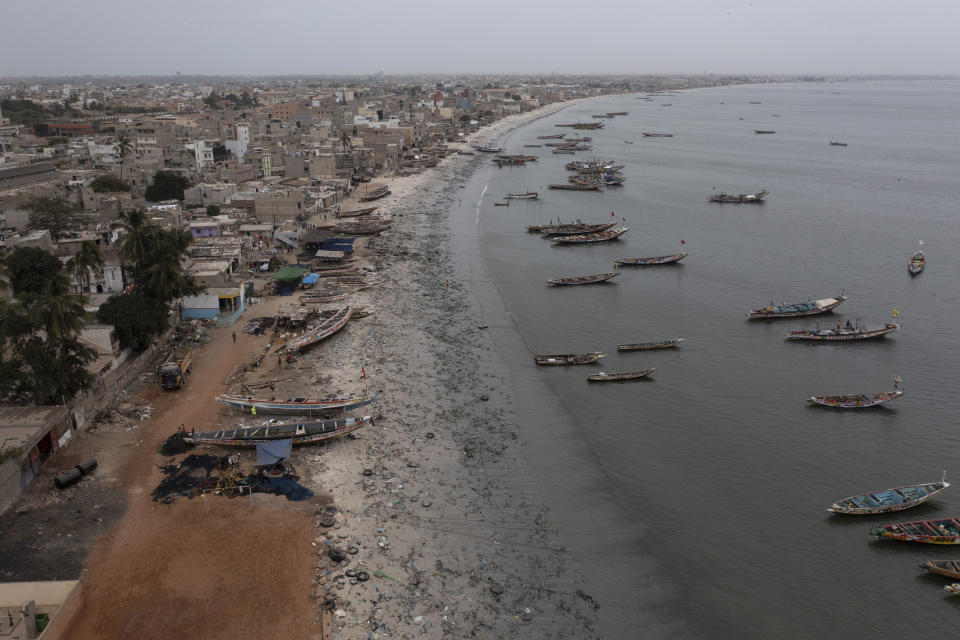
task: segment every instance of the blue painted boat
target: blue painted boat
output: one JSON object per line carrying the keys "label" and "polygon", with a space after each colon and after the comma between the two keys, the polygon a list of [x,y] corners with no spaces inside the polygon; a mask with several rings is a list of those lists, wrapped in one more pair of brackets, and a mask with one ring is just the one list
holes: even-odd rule
{"label": "blue painted boat", "polygon": [[852,496],[833,503],[826,511],[833,513],[852,515],[871,515],[905,510],[923,503],[945,490],[951,485],[945,481],[945,471],[940,482],[925,483],[905,486]]}
{"label": "blue painted boat", "polygon": [[842,295],[838,297],[814,300],[810,300],[800,303],[784,303],[774,304],[751,311],[746,314],[749,319],[762,319],[805,316],[819,314],[830,311],[848,299]]}

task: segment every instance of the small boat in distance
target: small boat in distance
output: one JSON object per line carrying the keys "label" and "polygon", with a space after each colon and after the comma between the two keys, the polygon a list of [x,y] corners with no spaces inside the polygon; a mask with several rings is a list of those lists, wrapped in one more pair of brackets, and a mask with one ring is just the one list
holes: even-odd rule
{"label": "small boat in distance", "polygon": [[763,191],[754,193],[734,194],[728,194],[724,192],[708,196],[709,202],[728,203],[753,203],[762,202],[764,197],[770,193],[764,189]]}
{"label": "small boat in distance", "polygon": [[548,280],[546,284],[554,286],[569,286],[591,284],[604,282],[613,278],[620,274],[615,272],[606,273],[582,276],[577,277],[559,278]]}
{"label": "small boat in distance", "polygon": [[674,137],[674,134],[670,133],[658,133],[642,132],[643,137]]}
{"label": "small boat in distance", "polygon": [[913,254],[908,264],[908,270],[911,275],[916,275],[922,272],[925,267],[925,256],[921,249]]}
{"label": "small boat in distance", "polygon": [[835,328],[822,328],[792,330],[785,334],[786,339],[808,341],[854,341],[881,338],[894,331],[901,328],[900,324],[888,323],[881,327],[870,329],[859,326],[853,326],[841,327],[839,325]]}
{"label": "small boat in distance", "polygon": [[754,130],[755,135],[756,134],[774,134],[777,132],[774,130]]}
{"label": "small boat in distance", "polygon": [[847,300],[846,296],[842,295],[838,297],[815,300],[810,300],[800,303],[783,303],[775,304],[771,301],[771,305],[751,311],[746,314],[748,319],[765,319],[814,315],[828,312]]}
{"label": "small boat in distance", "polygon": [[762,104],[762,102],[760,101],[749,101],[749,104]]}
{"label": "small boat in distance", "polygon": [[879,528],[870,534],[876,537],[902,541],[930,544],[948,544],[953,545],[960,544],[960,518],[946,518],[945,519],[927,520],[890,524]]}
{"label": "small boat in distance", "polygon": [[488,153],[501,153],[504,148],[496,146],[473,145],[473,149],[479,152]]}
{"label": "small boat in distance", "polygon": [[919,566],[926,569],[928,573],[936,574],[955,579],[960,579],[960,562],[949,560],[929,560]]}
{"label": "small boat in distance", "polygon": [[600,191],[601,187],[596,184],[577,184],[570,183],[566,184],[549,184],[548,188],[552,189],[563,190],[590,191]]}
{"label": "small boat in distance", "polygon": [[668,340],[655,342],[620,344],[616,347],[618,351],[631,351],[664,349],[676,347],[685,339],[682,338],[676,338]]}
{"label": "small boat in distance", "polygon": [[598,352],[590,352],[592,353],[570,354],[536,355],[535,358],[536,365],[547,366],[558,366],[588,364],[595,363],[605,355]]}
{"label": "small boat in distance", "polygon": [[808,403],[833,408],[854,409],[868,408],[882,405],[886,403],[901,397],[904,393],[902,390],[877,393],[870,396],[863,394],[851,394],[829,395],[812,396],[807,398]]}
{"label": "small boat in distance", "polygon": [[533,233],[538,233],[544,236],[565,235],[574,235],[598,233],[614,227],[616,223],[595,223],[575,222],[577,223],[550,225],[533,225],[527,227],[527,231]]}
{"label": "small boat in distance", "polygon": [[641,258],[624,258],[615,260],[615,264],[619,265],[642,266],[647,266],[669,264],[677,263],[686,257],[689,253],[681,252],[683,253],[664,256],[649,257]]}
{"label": "small boat in distance", "polygon": [[556,134],[554,135],[549,135],[537,136],[537,139],[562,139],[567,135],[565,134]]}
{"label": "small boat in distance", "polygon": [[609,229],[601,232],[581,235],[569,235],[553,237],[551,241],[558,244],[580,244],[602,242],[615,240],[627,232],[629,228],[621,227],[622,228]]}
{"label": "small boat in distance", "polygon": [[626,372],[612,373],[600,373],[591,375],[586,378],[589,382],[621,381],[638,379],[645,377],[656,370],[653,368],[639,370]]}
{"label": "small boat in distance", "polygon": [[831,141],[830,144],[832,146],[843,147],[847,147],[848,145],[847,143],[836,141]]}
{"label": "small boat in distance", "polygon": [[515,199],[538,199],[538,192],[526,192],[524,193],[508,193],[504,198]]}
{"label": "small boat in distance", "polygon": [[503,206],[507,207],[511,205],[510,204],[509,202],[496,202],[495,201],[494,206]]}
{"label": "small boat in distance", "polygon": [[839,514],[854,515],[869,515],[900,511],[916,506],[925,502],[948,488],[950,484],[945,481],[945,471],[940,481],[936,482],[911,485],[857,495],[839,500],[827,508],[828,512]]}

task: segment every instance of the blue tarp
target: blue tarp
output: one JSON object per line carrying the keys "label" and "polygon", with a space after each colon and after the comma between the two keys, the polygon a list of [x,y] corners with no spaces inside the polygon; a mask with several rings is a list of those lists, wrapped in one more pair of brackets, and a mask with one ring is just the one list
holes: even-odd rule
{"label": "blue tarp", "polygon": [[320,276],[314,273],[311,273],[305,276],[301,282],[304,284],[313,284],[317,282]]}
{"label": "blue tarp", "polygon": [[273,465],[286,460],[289,460],[291,456],[293,439],[286,439],[260,443],[256,445],[257,459],[256,466],[262,466]]}

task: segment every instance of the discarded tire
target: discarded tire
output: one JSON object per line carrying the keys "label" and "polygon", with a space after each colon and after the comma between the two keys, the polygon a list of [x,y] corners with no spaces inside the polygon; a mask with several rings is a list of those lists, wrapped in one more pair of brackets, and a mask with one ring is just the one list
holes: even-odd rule
{"label": "discarded tire", "polygon": [[374,473],[375,472],[371,469],[364,469],[361,473],[365,476],[372,476]]}
{"label": "discarded tire", "polygon": [[319,522],[320,526],[326,528],[330,528],[334,526],[336,522],[335,518],[328,516],[324,516],[326,517],[321,518]]}
{"label": "discarded tire", "polygon": [[330,516],[332,516],[338,513],[340,509],[336,506],[331,504],[326,506],[322,509],[324,513]]}
{"label": "discarded tire", "polygon": [[333,562],[339,563],[343,561],[346,557],[343,551],[337,548],[331,548],[328,552],[328,556]]}
{"label": "discarded tire", "polygon": [[358,572],[354,569],[348,569],[345,571],[345,575],[350,578],[352,578],[356,577]]}
{"label": "discarded tire", "polygon": [[503,585],[498,583],[494,583],[489,587],[492,594],[498,595],[502,594],[505,590]]}
{"label": "discarded tire", "polygon": [[348,554],[352,555],[356,555],[359,551],[357,547],[355,546],[351,546],[346,549],[346,550]]}
{"label": "discarded tire", "polygon": [[99,465],[95,459],[89,459],[78,464],[75,468],[79,470],[81,474],[86,475],[93,471]]}
{"label": "discarded tire", "polygon": [[336,601],[333,599],[329,599],[324,601],[323,608],[328,611],[333,611],[336,607]]}
{"label": "discarded tire", "polygon": [[357,573],[356,577],[357,581],[362,582],[368,581],[370,577],[369,573],[368,573],[364,571],[361,571]]}
{"label": "discarded tire", "polygon": [[435,436],[436,435],[432,432],[427,432],[425,435],[425,437],[429,439],[433,439]]}
{"label": "discarded tire", "polygon": [[80,480],[83,474],[81,472],[78,468],[73,468],[62,473],[55,477],[54,482],[55,486],[59,489],[63,489],[71,485]]}

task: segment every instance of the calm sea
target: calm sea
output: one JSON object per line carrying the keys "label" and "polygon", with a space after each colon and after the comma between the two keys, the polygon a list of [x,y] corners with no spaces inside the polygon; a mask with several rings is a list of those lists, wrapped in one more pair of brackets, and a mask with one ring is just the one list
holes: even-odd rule
{"label": "calm sea", "polygon": [[[916,565],[928,558],[960,558],[960,549],[875,541],[868,533],[879,524],[960,514],[960,487],[921,508],[884,518],[829,517],[824,508],[851,494],[938,479],[942,469],[960,482],[960,429],[956,420],[960,247],[960,81],[911,81],[746,86],[687,91],[646,101],[624,96],[579,104],[511,132],[500,141],[508,152],[534,152],[539,161],[515,168],[483,167],[461,192],[452,216],[462,278],[470,283],[504,362],[532,467],[539,471],[573,556],[599,603],[605,637],[818,638],[948,637],[960,614],[960,598],[941,591],[948,580],[923,576]],[[745,312],[771,302],[835,296],[843,291],[850,299],[821,322],[862,318],[866,324],[883,324],[898,308],[903,330],[874,343],[809,345],[785,341],[786,330],[816,325],[818,318],[747,322]],[[524,228],[558,218],[624,222],[631,230],[619,241],[591,246],[553,246]],[[625,165],[626,185],[599,193],[549,191],[546,185],[566,181],[565,163],[573,159],[611,158]],[[684,240],[689,257],[680,265],[624,270],[611,284],[555,289],[543,285],[546,279],[612,271],[614,259],[676,253]],[[612,111],[629,111],[593,133],[592,151],[554,156],[537,136],[574,131],[553,126]],[[809,394],[889,391],[899,374],[908,395],[884,408],[849,413],[807,406]],[[536,368],[532,354],[595,351],[607,354],[598,366]],[[588,385],[588,373],[656,367],[650,380],[624,384]],[[769,190],[763,205],[708,204],[712,191],[740,192]],[[685,337],[681,349],[618,354],[616,344]],[[911,278],[905,264],[922,239],[928,262],[924,274]],[[506,192],[539,190],[540,200],[493,207]],[[674,138],[642,138],[642,131],[674,133]],[[775,129],[775,135],[755,135],[754,129]]]}

